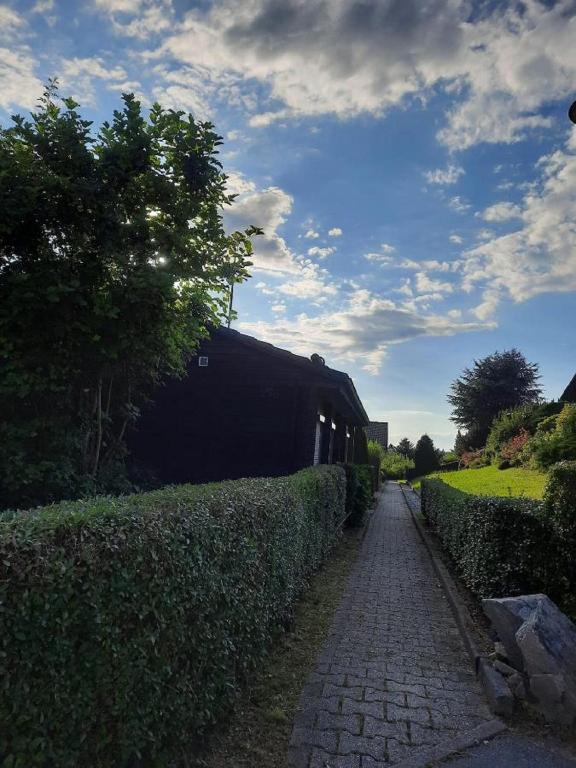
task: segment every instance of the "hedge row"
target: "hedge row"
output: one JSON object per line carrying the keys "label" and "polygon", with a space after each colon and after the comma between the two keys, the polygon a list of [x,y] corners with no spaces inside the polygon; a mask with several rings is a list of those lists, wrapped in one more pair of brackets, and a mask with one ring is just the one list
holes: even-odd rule
{"label": "hedge row", "polygon": [[373,496],[377,489],[377,478],[375,469],[372,464],[345,464],[344,468],[346,472],[346,521],[348,526],[355,527],[359,526],[363,523],[365,515],[373,500]]}
{"label": "hedge row", "polygon": [[558,603],[568,606],[575,588],[570,560],[571,552],[564,532],[555,524],[549,500],[542,502],[520,498],[478,496],[465,493],[449,486],[438,479],[424,479],[421,485],[422,513],[433,527],[453,560],[465,584],[480,598],[544,592]]}
{"label": "hedge row", "polygon": [[36,512],[4,517],[0,525],[0,762],[4,768],[48,768],[164,766],[195,740],[230,703],[238,686],[261,657],[278,628],[290,618],[292,607],[309,574],[324,560],[345,517],[345,474],[340,467],[317,467],[286,478],[242,480],[204,486],[179,486],[122,498],[102,498],[55,505]]}

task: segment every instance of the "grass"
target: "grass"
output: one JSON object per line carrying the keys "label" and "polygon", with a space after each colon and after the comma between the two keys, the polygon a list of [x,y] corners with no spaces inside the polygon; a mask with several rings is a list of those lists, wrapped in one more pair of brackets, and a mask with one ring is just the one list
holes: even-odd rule
{"label": "grass", "polygon": [[[472,494],[487,496],[524,496],[528,498],[542,499],[547,478],[546,474],[533,470],[516,467],[500,471],[496,466],[489,466],[478,469],[465,469],[452,472],[436,473],[429,476],[441,478],[445,483],[465,492]],[[419,479],[414,482],[415,487],[419,487]]]}
{"label": "grass", "polygon": [[362,529],[347,529],[332,554],[319,572],[312,578],[311,583],[296,608],[293,627],[276,644],[255,677],[252,685],[237,702],[235,709],[224,724],[219,724],[205,745],[203,751],[186,760],[186,767],[197,768],[287,768],[287,754],[293,719],[301,690],[309,674],[314,668],[316,657],[325,639],[334,613],[340,601],[346,581],[358,551]]}

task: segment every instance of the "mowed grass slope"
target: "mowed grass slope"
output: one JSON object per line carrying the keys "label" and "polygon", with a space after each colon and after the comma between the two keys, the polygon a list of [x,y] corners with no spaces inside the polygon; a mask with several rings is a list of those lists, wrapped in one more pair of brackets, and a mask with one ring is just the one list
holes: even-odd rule
{"label": "mowed grass slope", "polygon": [[489,466],[478,469],[466,469],[452,472],[436,473],[427,477],[437,477],[449,485],[468,493],[486,496],[523,496],[528,498],[541,499],[543,494],[548,475],[537,471],[521,468],[512,468],[500,470],[495,466]]}

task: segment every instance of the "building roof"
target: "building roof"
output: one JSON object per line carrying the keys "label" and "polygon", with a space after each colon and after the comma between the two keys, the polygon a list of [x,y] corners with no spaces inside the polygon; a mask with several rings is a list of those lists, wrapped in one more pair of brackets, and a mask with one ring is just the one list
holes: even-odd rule
{"label": "building roof", "polygon": [[560,400],[565,402],[576,403],[576,373],[561,396]]}
{"label": "building roof", "polygon": [[371,421],[365,428],[366,435],[368,439],[378,442],[386,451],[388,447],[388,422],[376,421]]}
{"label": "building roof", "polygon": [[211,332],[211,337],[219,337],[230,340],[247,347],[283,360],[287,364],[298,367],[312,376],[325,380],[327,384],[335,386],[340,390],[356,413],[360,422],[365,425],[369,423],[368,417],[351,378],[348,374],[329,367],[322,362],[314,362],[309,358],[298,355],[232,329],[221,326]]}

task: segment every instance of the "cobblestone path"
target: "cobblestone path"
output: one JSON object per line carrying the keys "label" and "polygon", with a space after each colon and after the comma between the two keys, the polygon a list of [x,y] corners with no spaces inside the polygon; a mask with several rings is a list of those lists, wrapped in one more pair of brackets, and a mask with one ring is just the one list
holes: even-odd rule
{"label": "cobblestone path", "polygon": [[291,739],[290,764],[296,768],[372,768],[401,762],[425,746],[438,744],[492,719],[472,669],[450,607],[397,484],[388,483],[372,516],[358,557],[315,669],[303,689]]}

